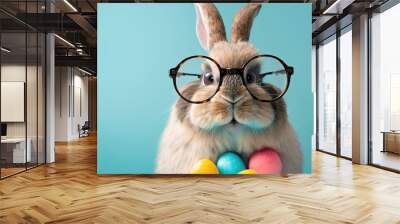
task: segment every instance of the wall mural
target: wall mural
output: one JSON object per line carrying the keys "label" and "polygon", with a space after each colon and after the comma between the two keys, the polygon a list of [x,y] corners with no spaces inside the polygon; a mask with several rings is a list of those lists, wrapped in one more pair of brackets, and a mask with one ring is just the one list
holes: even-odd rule
{"label": "wall mural", "polygon": [[311,83],[311,4],[220,4],[204,3],[184,4],[99,4],[99,70],[98,79],[99,125],[98,173],[167,174],[252,174],[311,173],[311,142],[313,114]]}

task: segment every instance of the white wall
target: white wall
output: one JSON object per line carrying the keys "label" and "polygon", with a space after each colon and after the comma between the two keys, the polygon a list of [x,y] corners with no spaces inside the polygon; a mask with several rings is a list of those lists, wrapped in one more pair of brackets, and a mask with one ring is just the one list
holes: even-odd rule
{"label": "white wall", "polygon": [[[28,85],[32,88],[27,88],[27,102],[28,130],[28,138],[30,133],[36,132],[36,122],[37,118],[36,111],[37,106],[36,91],[36,66],[29,66],[14,64],[6,64],[1,66],[1,81],[6,82],[11,81],[26,82],[25,78],[27,70]],[[25,122],[8,122],[7,133],[8,137],[25,137]],[[3,111],[7,108],[2,108]],[[30,127],[33,127],[31,132]]]}
{"label": "white wall", "polygon": [[24,122],[25,120],[24,116],[25,90],[25,82],[7,82],[1,81],[1,108],[5,108],[1,110],[1,122]]}
{"label": "white wall", "polygon": [[74,138],[79,137],[79,133],[77,128],[78,124],[83,125],[85,121],[88,121],[88,77],[86,76],[81,76],[82,72],[77,75],[75,73],[74,80],[74,94],[75,94],[74,98],[75,102],[74,107],[72,110],[73,112],[72,127],[71,133]]}
{"label": "white wall", "polygon": [[55,129],[55,141],[67,141],[79,138],[78,125],[83,125],[88,119],[88,77],[86,76],[76,68],[68,67],[56,67],[55,100],[55,121],[56,125]]}
{"label": "white wall", "polygon": [[[25,64],[23,65],[13,64],[10,64],[6,65],[2,65],[1,68],[1,81],[5,82],[10,81],[26,82],[25,81],[26,69]],[[7,123],[7,137],[25,137],[25,123],[23,122],[10,122],[12,123]],[[30,72],[33,68],[32,66],[28,66],[28,74],[33,74]],[[1,108],[1,110],[5,110],[7,108]]]}
{"label": "white wall", "polygon": [[68,140],[69,136],[68,137],[69,128],[68,121],[69,111],[69,94],[68,96],[70,81],[69,68],[65,67],[56,67],[55,70],[55,141],[64,141]]}

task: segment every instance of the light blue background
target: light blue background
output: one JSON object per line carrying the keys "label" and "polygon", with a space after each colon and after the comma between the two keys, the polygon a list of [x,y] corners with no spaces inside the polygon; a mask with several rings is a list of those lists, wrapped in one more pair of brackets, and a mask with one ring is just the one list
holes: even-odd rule
{"label": "light blue background", "polygon": [[[197,39],[195,28],[196,15],[193,4],[99,4],[98,17],[98,174],[140,174],[153,173],[160,136],[168,118],[170,108],[177,97],[167,71],[185,57],[198,54],[207,54],[201,47]],[[313,124],[313,105],[311,87],[311,4],[277,4],[264,4],[253,25],[250,41],[258,48],[260,53],[277,55],[296,69],[288,92],[284,97],[287,103],[289,118],[299,137],[304,155],[304,172],[311,173],[311,139]],[[225,3],[217,5],[225,22],[228,38],[230,37],[230,28],[234,15],[243,4]]]}

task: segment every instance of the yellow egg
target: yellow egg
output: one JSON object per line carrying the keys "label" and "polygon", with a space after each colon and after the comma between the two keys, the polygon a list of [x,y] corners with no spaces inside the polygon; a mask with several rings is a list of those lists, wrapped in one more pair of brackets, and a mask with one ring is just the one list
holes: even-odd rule
{"label": "yellow egg", "polygon": [[211,160],[207,159],[202,159],[195,165],[191,172],[193,174],[219,174],[218,168],[217,167]]}
{"label": "yellow egg", "polygon": [[246,169],[241,171],[240,170],[239,174],[256,174],[258,173],[254,170],[250,169]]}

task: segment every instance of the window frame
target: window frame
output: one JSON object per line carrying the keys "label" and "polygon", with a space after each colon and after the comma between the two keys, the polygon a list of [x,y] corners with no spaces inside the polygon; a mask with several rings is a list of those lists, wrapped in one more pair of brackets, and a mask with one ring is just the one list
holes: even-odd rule
{"label": "window frame", "polygon": [[[316,118],[316,151],[322,152],[331,155],[348,160],[352,160],[353,158],[342,155],[341,148],[341,119],[340,114],[341,110],[340,106],[341,102],[340,96],[341,91],[340,87],[341,81],[340,50],[340,37],[346,33],[352,31],[352,23],[348,24],[331,35],[320,41],[316,44],[316,86]],[[335,60],[336,66],[336,149],[335,153],[330,152],[326,150],[320,148],[319,137],[320,130],[319,129],[319,111],[320,107],[319,102],[319,84],[320,86],[319,79],[320,76],[319,71],[320,66],[319,63],[319,55],[318,50],[321,44],[329,42],[331,41],[336,41],[336,62]]]}

